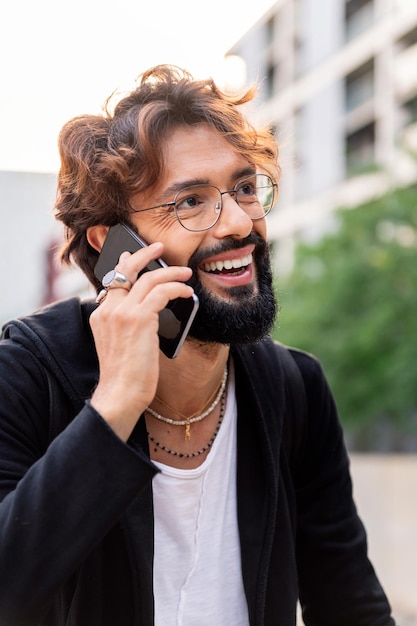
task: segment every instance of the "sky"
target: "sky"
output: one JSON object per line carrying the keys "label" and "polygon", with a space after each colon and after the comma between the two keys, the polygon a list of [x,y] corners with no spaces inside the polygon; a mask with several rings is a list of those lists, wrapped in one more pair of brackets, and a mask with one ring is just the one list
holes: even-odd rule
{"label": "sky", "polygon": [[57,136],[62,125],[70,118],[83,113],[99,113],[103,102],[113,91],[130,89],[141,72],[158,63],[169,63],[183,67],[199,78],[212,77],[220,82],[224,78],[224,55],[258,20],[274,4],[274,0],[259,0],[243,5],[241,0],[210,0],[206,3],[195,0],[69,0],[0,0],[0,170],[37,171],[57,172],[58,168]]}

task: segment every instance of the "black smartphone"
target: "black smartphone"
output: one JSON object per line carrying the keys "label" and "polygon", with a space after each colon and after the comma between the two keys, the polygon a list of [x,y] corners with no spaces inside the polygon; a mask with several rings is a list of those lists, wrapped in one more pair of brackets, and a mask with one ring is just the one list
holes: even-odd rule
{"label": "black smartphone", "polygon": [[[199,306],[198,297],[194,294],[189,298],[178,298],[168,302],[168,306],[159,313],[159,332],[160,348],[167,357],[173,358],[177,356],[190,328]],[[109,229],[94,270],[97,278],[101,281],[107,272],[111,270],[116,266],[123,251],[128,251],[133,253],[147,245],[129,226],[123,223],[119,223]],[[162,267],[168,266],[161,258],[149,263],[139,274]]]}

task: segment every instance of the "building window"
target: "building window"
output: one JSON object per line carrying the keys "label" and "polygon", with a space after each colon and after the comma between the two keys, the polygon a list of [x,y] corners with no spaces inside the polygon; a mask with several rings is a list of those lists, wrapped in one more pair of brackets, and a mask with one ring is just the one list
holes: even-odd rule
{"label": "building window", "polygon": [[417,44],[417,28],[414,28],[398,40],[398,45],[401,50],[404,50],[413,46]]}
{"label": "building window", "polygon": [[346,137],[346,172],[348,176],[353,176],[375,169],[375,124],[371,123],[354,132]]}
{"label": "building window", "polygon": [[368,101],[374,96],[374,61],[372,59],[360,67],[350,74],[345,77],[345,107],[347,112],[349,112]]}
{"label": "building window", "polygon": [[275,29],[275,19],[273,15],[267,22],[266,25],[266,33],[267,45],[271,45],[274,41]]}
{"label": "building window", "polygon": [[266,94],[268,100],[273,97],[275,93],[276,71],[276,66],[272,64],[267,66],[266,77]]}
{"label": "building window", "polygon": [[404,126],[408,126],[417,123],[417,95],[414,96],[402,105],[402,110],[404,114]]}
{"label": "building window", "polygon": [[371,26],[374,20],[374,5],[373,0],[346,0],[345,5],[345,32],[346,40],[349,41],[360,34],[370,26]]}
{"label": "building window", "polygon": [[293,160],[295,177],[294,198],[298,201],[305,199],[308,195],[309,191],[307,181],[308,154],[306,148],[306,142],[308,135],[308,123],[306,106],[297,109],[294,113],[294,125]]}
{"label": "building window", "polygon": [[307,65],[306,52],[305,54],[306,44],[306,33],[307,29],[306,20],[306,16],[304,8],[300,0],[294,0],[293,6],[294,30],[293,38],[294,37],[293,45],[294,51],[294,68],[295,78],[299,77],[306,71]]}

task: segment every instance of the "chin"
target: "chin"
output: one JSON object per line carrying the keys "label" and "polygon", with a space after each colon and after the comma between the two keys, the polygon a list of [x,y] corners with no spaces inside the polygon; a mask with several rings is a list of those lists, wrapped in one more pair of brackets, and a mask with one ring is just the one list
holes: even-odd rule
{"label": "chin", "polygon": [[200,306],[196,317],[191,327],[189,335],[195,339],[207,343],[219,343],[227,345],[238,345],[252,343],[260,340],[270,333],[276,319],[277,303],[272,287],[266,286],[259,290],[252,285],[241,286],[232,289],[227,299],[213,295],[202,289],[196,292],[200,300]]}
{"label": "chin", "polygon": [[[193,276],[190,282],[200,301],[200,306],[189,333],[190,337],[205,343],[219,343],[227,345],[239,345],[253,343],[260,340],[271,332],[276,318],[278,307],[273,288],[273,281],[268,244],[258,235],[253,232],[246,242],[241,242],[240,245],[250,242],[255,244],[253,259],[254,266],[251,281],[238,286],[231,286],[220,294],[210,288],[208,280],[203,283],[198,274],[198,263],[202,261],[196,256],[190,260],[190,265],[194,271]],[[238,242],[228,242],[235,247]]]}

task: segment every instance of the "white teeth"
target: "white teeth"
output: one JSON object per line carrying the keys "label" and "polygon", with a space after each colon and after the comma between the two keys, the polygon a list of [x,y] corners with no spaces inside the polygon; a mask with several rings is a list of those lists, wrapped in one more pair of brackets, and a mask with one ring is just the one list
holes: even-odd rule
{"label": "white teeth", "polygon": [[239,269],[248,266],[252,261],[252,254],[249,254],[239,259],[234,259],[232,260],[228,259],[224,261],[220,261],[205,263],[203,266],[203,270],[207,272],[221,271],[224,269],[228,270],[233,269]]}

